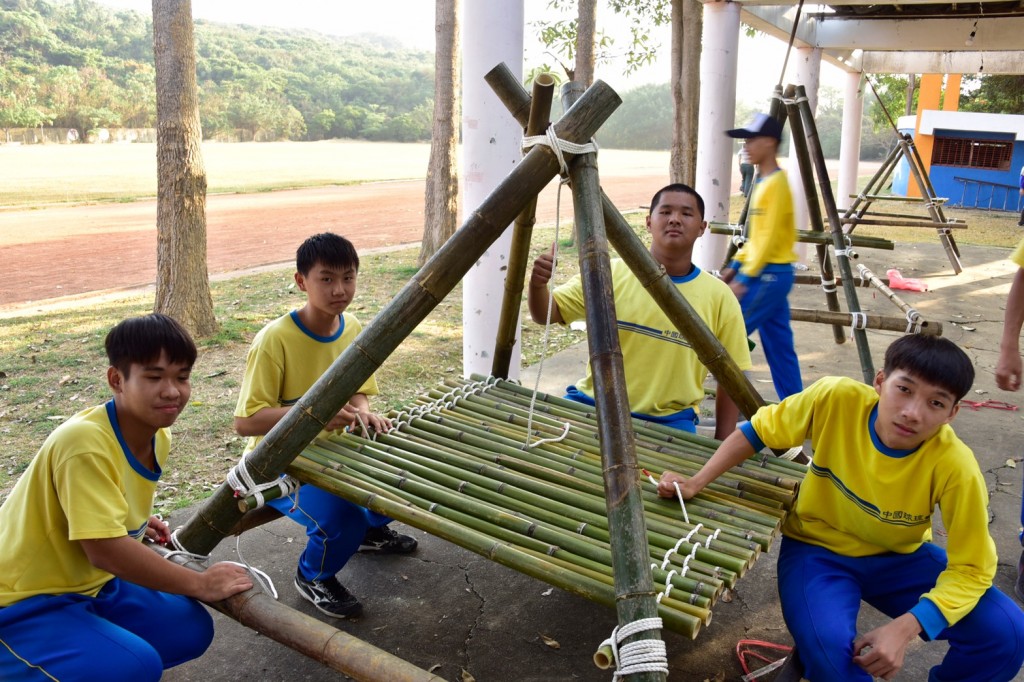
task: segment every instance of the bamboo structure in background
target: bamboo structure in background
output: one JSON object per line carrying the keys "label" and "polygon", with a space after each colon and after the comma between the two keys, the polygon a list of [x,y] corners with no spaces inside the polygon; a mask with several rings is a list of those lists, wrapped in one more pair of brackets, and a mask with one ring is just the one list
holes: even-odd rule
{"label": "bamboo structure in background", "polygon": [[[818,196],[813,179],[813,171],[806,145],[806,137],[798,106],[794,99],[795,87],[790,84],[785,91],[786,102],[785,106],[790,124],[792,143],[798,147],[797,159],[808,208],[808,215],[812,232],[825,236]],[[816,243],[815,251],[821,275],[821,285],[825,295],[828,310],[834,313],[840,311],[831,259],[828,249],[827,243]],[[834,340],[836,344],[843,344],[845,340],[845,333],[841,325],[833,325]]]}
{"label": "bamboo structure in background", "polygon": [[[504,292],[498,326],[491,375],[508,379],[515,344],[518,340],[517,335],[525,276],[528,263],[536,210],[537,199],[535,196],[515,219],[504,286]],[[555,80],[550,74],[545,73],[538,76],[533,83],[533,96],[531,100],[525,132],[527,137],[543,134],[548,127]]]}
{"label": "bamboo structure in background", "polygon": [[[452,236],[338,358],[324,374],[246,458],[247,467],[257,483],[274,480],[304,447],[308,445],[363,383],[456,285],[485,251],[559,170],[558,161],[549,147],[534,147]],[[234,493],[225,482],[203,505],[179,532],[179,540],[190,552],[207,554],[237,525],[241,514],[234,502]],[[611,88],[597,80],[555,126],[558,137],[575,142],[586,142],[622,101]]]}
{"label": "bamboo structure in background", "polygon": [[[450,380],[417,400],[407,411],[390,414],[398,428],[371,440],[350,434],[315,441],[287,468],[291,475],[585,598],[614,607],[617,602],[613,566],[614,519],[606,516],[602,457],[596,408],[540,393],[534,405],[532,433],[527,434],[533,392],[511,382],[475,377],[476,381]],[[671,591],[654,606],[668,629],[692,638],[712,619],[712,605],[750,569],[778,535],[785,510],[791,506],[806,470],[805,466],[761,454],[730,471],[686,505],[689,522],[684,521],[679,501],[660,499],[642,469],[659,473],[667,468],[692,475],[714,452],[716,441],[632,419],[636,440],[636,464],[627,473],[638,492],[646,530],[634,543],[642,548],[644,570],[660,592],[670,583]],[[561,439],[526,448],[528,439]],[[238,502],[247,509],[255,503],[250,499]]]}
{"label": "bamboo structure in background", "polygon": [[[881,238],[857,235],[847,235],[851,246],[884,250],[895,250],[895,245],[892,241]],[[831,236],[820,232],[804,230],[797,230],[797,242],[809,243],[817,245],[829,245],[833,242]],[[708,229],[711,233],[729,236],[735,236],[739,233],[738,226],[721,223],[711,222]]]}
{"label": "bamboo structure in background", "polygon": [[[805,133],[806,148],[816,171],[821,195],[825,208],[829,223],[847,305],[849,314],[861,314],[860,307],[855,288],[849,285],[853,277],[840,218],[832,190],[813,115],[803,86],[796,86],[796,97]],[[863,328],[854,327],[853,331],[865,383],[871,384],[875,374],[866,334]]]}
{"label": "bamboo structure in background", "polygon": [[868,281],[871,286],[893,303],[906,315],[907,329],[908,333],[916,328],[919,333],[941,336],[942,332],[942,322],[921,320],[919,312],[900,298],[891,288],[864,265],[858,263],[858,271],[862,279]]}

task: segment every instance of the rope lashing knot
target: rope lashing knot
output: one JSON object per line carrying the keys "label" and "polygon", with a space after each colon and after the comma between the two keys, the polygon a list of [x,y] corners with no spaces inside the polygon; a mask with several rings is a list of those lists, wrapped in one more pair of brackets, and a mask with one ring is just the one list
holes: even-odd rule
{"label": "rope lashing knot", "polygon": [[820,278],[822,291],[828,294],[837,292],[837,287],[834,278],[830,279],[826,278],[823,273]]}
{"label": "rope lashing knot", "polygon": [[922,331],[921,315],[914,308],[910,308],[906,313],[906,317],[908,324],[905,333],[907,334],[914,333],[916,334]]}
{"label": "rope lashing knot", "polygon": [[235,497],[242,498],[253,496],[256,501],[256,508],[264,507],[266,500],[262,492],[272,489],[280,489],[280,497],[285,497],[297,492],[300,484],[298,480],[290,476],[284,476],[269,482],[257,483],[248,471],[246,458],[243,456],[235,466],[227,472],[226,481],[234,491]]}
{"label": "rope lashing knot", "polygon": [[867,321],[867,314],[860,312],[851,312],[851,331],[850,338],[853,339],[853,332],[857,330],[862,330],[866,329]]}
{"label": "rope lashing knot", "polygon": [[574,155],[598,152],[597,142],[592,139],[588,143],[580,144],[559,138],[553,126],[549,126],[544,135],[529,136],[523,138],[522,147],[524,151],[536,145],[544,145],[550,147],[555,154],[559,164],[560,174],[564,183],[568,178],[568,166],[563,154],[564,151]]}
{"label": "rope lashing knot", "polygon": [[685,523],[689,524],[690,523],[687,512],[685,502],[682,495],[680,487],[678,481],[673,483],[675,489],[678,500],[679,500],[683,516]]}
{"label": "rope lashing knot", "polygon": [[620,646],[621,641],[641,632],[662,629],[663,623],[661,618],[654,617],[641,619],[613,629],[612,635],[602,643],[601,647],[610,646],[616,670],[612,677],[613,682],[625,676],[646,672],[661,672],[668,675],[667,651],[663,640],[659,639],[647,639],[639,640]]}

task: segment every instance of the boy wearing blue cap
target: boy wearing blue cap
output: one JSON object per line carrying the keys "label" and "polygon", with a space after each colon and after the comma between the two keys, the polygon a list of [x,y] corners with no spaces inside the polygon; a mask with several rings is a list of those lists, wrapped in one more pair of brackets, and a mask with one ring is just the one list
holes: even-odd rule
{"label": "boy wearing blue cap", "polygon": [[730,137],[744,139],[743,146],[759,173],[752,191],[748,216],[748,239],[722,275],[740,301],[748,335],[758,330],[770,370],[774,386],[780,400],[802,390],[803,386],[791,328],[788,295],[794,283],[793,263],[797,260],[794,250],[796,231],[792,197],[786,174],[777,164],[776,156],[783,129],[777,120],[760,112],[747,127],[725,131]]}

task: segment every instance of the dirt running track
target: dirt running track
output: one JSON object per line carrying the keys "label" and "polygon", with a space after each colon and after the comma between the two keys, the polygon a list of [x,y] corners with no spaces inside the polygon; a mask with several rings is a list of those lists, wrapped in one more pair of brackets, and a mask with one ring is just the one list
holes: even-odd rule
{"label": "dirt running track", "polygon": [[[156,201],[0,211],[0,307],[30,309],[35,302],[96,292],[143,287],[154,283],[156,274]],[[424,181],[405,181],[319,188],[241,195],[212,195],[207,199],[208,267],[211,276],[265,265],[293,261],[296,246],[311,233],[329,230],[349,237],[359,251],[420,241],[423,227]],[[666,174],[602,178],[603,189],[622,211],[648,204],[653,192],[668,182]],[[538,224],[554,224],[555,215],[555,182],[551,183],[541,195],[538,209]],[[572,220],[571,193],[566,187],[562,193],[562,220]]]}

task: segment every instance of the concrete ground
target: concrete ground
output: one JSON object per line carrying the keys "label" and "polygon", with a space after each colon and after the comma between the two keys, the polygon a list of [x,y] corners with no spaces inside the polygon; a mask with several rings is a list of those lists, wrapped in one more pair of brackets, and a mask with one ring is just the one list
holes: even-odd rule
{"label": "concrete ground", "polygon": [[[340,629],[451,681],[560,680],[608,680],[611,672],[598,670],[590,659],[599,644],[616,624],[613,611],[550,587],[420,531],[395,524],[421,542],[417,554],[406,557],[356,555],[339,577],[366,607],[360,620],[335,622]],[[1004,304],[1013,270],[1006,249],[963,247],[964,272],[955,276],[937,240],[933,244],[901,246],[898,251],[864,251],[859,259],[881,277],[890,268],[898,268],[904,277],[924,278],[931,290],[925,293],[897,292],[927,320],[942,322],[945,335],[960,344],[974,359],[978,374],[970,400],[992,399],[1024,404],[1024,396],[997,390],[993,378]],[[791,644],[780,613],[775,586],[775,553],[768,553],[739,583],[731,601],[714,606],[714,620],[694,641],[666,632],[672,681],[739,680],[742,673],[733,650],[740,639],[755,639]],[[991,500],[991,531],[1000,554],[996,586],[1011,595],[1020,548],[1017,537],[1021,504],[1021,448],[1024,412],[964,407],[953,426],[975,452],[988,481]],[[211,648],[202,658],[166,672],[168,682],[234,680],[243,677],[264,680],[324,680],[345,677],[216,613],[217,635]],[[237,545],[231,538],[216,549],[214,557],[236,559],[238,554],[273,577],[282,602],[308,614],[319,615],[290,584],[304,539],[299,527],[283,519],[244,534]],[[828,373],[863,378],[854,342],[835,345],[830,327],[808,323],[793,323],[806,384]],[[555,394],[580,377],[587,350],[584,344],[553,356],[543,363],[541,390]],[[944,644],[915,642],[898,680],[921,681],[944,654]],[[861,308],[868,312],[903,317],[894,304],[867,289],[859,289]],[[823,297],[818,287],[798,287],[790,299],[794,307],[824,309]],[[867,332],[875,367],[879,369],[884,349],[900,332]],[[754,384],[766,398],[775,399],[763,357],[755,350]],[[883,623],[885,618],[864,607],[862,631]],[[533,386],[536,367],[523,371],[523,385]],[[169,519],[180,524],[193,510],[181,510]]]}

